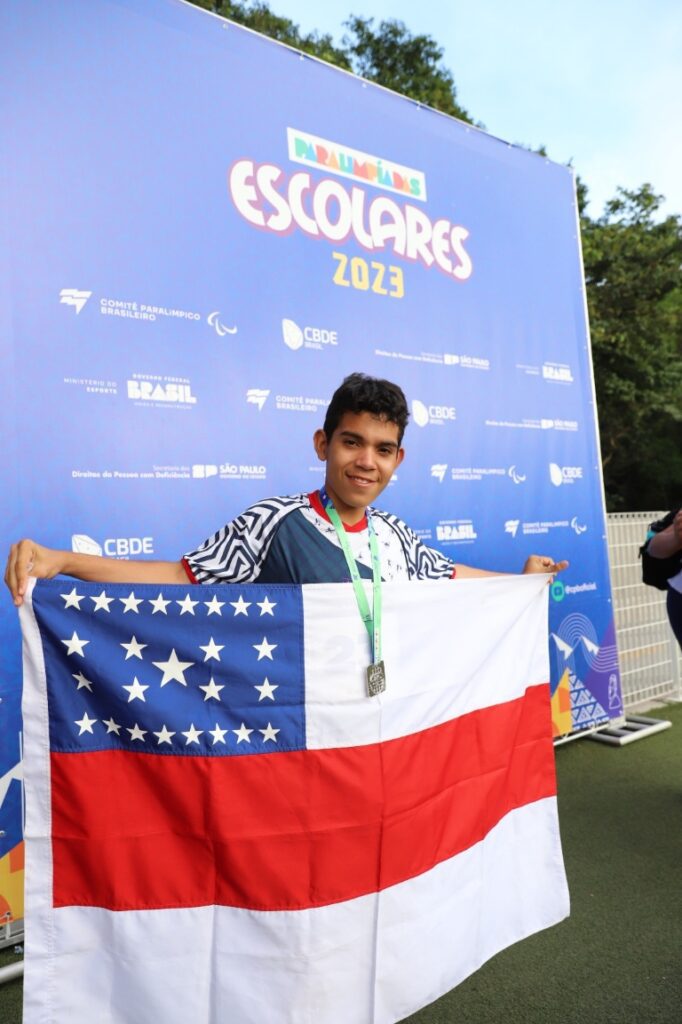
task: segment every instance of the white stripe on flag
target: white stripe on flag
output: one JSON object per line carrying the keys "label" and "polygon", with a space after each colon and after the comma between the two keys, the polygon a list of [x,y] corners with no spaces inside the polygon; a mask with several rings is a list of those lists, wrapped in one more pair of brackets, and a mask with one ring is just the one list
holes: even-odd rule
{"label": "white stripe on flag", "polygon": [[[306,640],[307,742],[309,748],[356,746],[395,738],[448,721],[460,715],[522,696],[528,687],[549,682],[549,659],[546,639],[548,588],[546,575],[530,575],[519,577],[494,577],[456,581],[430,581],[387,584],[383,589],[384,621],[383,653],[387,672],[387,691],[369,703],[366,692],[365,669],[370,660],[368,636],[358,614],[352,587],[322,584],[303,587]],[[371,584],[366,585],[371,608]]]}
{"label": "white stripe on flag", "polygon": [[[558,840],[554,797],[512,811],[477,845],[423,875],[377,894],[313,910],[273,913],[220,907],[114,913],[92,908],[63,908],[54,912],[52,936],[41,953],[27,960],[25,1024],[48,1020],[80,1024],[146,1024],[157,1019],[174,1024],[187,1021],[283,1024],[392,1024],[448,991],[502,948],[562,919],[568,912],[568,896]],[[50,947],[61,954],[63,967],[49,968]],[[378,947],[373,952],[375,921]]]}

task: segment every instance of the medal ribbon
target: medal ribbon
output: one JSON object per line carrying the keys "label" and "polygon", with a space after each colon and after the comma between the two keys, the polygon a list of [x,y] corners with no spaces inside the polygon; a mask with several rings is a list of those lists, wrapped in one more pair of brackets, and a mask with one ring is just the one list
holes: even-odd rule
{"label": "medal ribbon", "polygon": [[373,665],[381,662],[381,633],[382,613],[380,557],[378,543],[371,518],[367,515],[367,522],[372,568],[373,596],[373,614],[369,607],[367,597],[347,535],[337,511],[327,494],[326,489],[322,488],[319,493],[321,502],[334,527],[344,554],[353,585],[359,612],[369,636],[372,652]]}

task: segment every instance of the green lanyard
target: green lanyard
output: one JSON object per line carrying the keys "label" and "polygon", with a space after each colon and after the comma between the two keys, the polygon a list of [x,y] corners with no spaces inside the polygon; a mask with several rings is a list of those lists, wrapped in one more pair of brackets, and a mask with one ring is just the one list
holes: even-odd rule
{"label": "green lanyard", "polygon": [[351,577],[360,614],[368,633],[372,650],[372,664],[367,670],[369,694],[372,696],[385,690],[385,672],[381,655],[382,604],[381,591],[381,573],[379,547],[371,518],[367,517],[369,543],[372,565],[373,597],[373,614],[369,607],[367,597],[347,535],[337,511],[323,487],[320,491],[320,498],[327,514],[336,531]]}

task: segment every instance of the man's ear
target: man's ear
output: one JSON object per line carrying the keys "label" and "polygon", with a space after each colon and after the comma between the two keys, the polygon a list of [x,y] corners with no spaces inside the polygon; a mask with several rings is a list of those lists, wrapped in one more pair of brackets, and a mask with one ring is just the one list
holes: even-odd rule
{"label": "man's ear", "polygon": [[320,428],[315,431],[313,438],[313,442],[316,453],[320,461],[326,461],[327,455],[328,443],[325,431]]}
{"label": "man's ear", "polygon": [[405,450],[401,447],[398,451],[397,455],[396,464],[396,468],[401,464],[404,458],[405,454]]}

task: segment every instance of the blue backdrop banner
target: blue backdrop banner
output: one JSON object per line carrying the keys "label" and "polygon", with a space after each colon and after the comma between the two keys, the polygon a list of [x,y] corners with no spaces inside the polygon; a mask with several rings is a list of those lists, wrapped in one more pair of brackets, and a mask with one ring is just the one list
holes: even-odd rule
{"label": "blue backdrop banner", "polygon": [[[58,5],[26,0],[1,7],[7,181],[2,200],[2,413],[3,547],[23,535],[54,546],[116,557],[178,558],[259,497],[315,490],[324,478],[310,441],[336,385],[354,369],[395,380],[406,390],[411,410],[404,461],[380,502],[455,561],[517,572],[530,552],[570,559],[570,568],[552,585],[550,635],[555,733],[578,731],[622,714],[605,536],[605,519],[573,173],[568,169],[176,0],[63,0]],[[20,642],[15,610],[6,594],[1,602],[3,777],[19,759]],[[2,811],[13,819],[0,841],[0,856],[18,845],[21,829],[13,780]]]}

